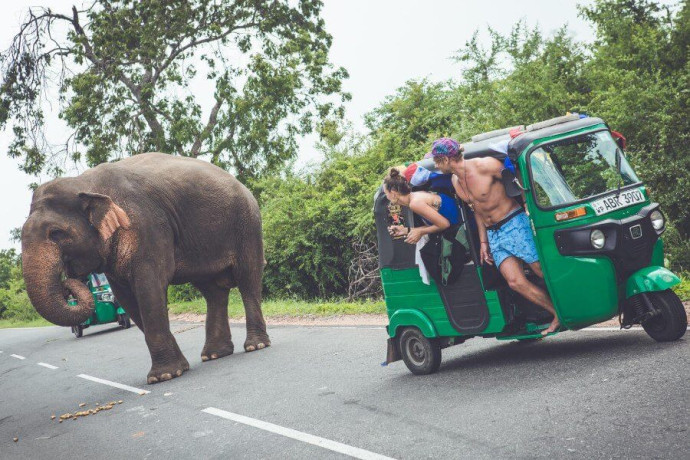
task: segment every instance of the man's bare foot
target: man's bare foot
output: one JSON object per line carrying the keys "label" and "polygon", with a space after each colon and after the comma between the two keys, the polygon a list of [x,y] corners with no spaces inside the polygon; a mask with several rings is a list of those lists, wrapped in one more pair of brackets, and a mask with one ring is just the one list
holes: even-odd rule
{"label": "man's bare foot", "polygon": [[560,327],[560,323],[557,317],[554,317],[554,319],[550,324],[548,328],[541,332],[542,336],[545,336],[550,333],[554,332]]}

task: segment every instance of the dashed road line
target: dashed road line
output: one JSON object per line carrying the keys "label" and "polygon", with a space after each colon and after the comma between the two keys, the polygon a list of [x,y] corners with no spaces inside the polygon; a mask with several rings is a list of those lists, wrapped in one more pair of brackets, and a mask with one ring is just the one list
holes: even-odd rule
{"label": "dashed road line", "polygon": [[10,356],[16,358],[16,359],[25,360],[26,358],[20,355],[15,354],[11,354]]}
{"label": "dashed road line", "polygon": [[103,379],[83,374],[79,374],[78,377],[98,383],[104,384],[113,387],[128,391],[142,395],[150,393],[150,391],[145,390],[118,383]]}
{"label": "dashed road line", "polygon": [[38,365],[53,370],[58,369],[58,367],[47,363],[40,362],[36,364]]}
{"label": "dashed road line", "polygon": [[209,407],[201,411],[209,414],[240,423],[293,439],[356,458],[364,460],[392,460],[391,457],[384,456],[370,451],[351,446],[313,435],[277,425],[219,409],[213,407]]}

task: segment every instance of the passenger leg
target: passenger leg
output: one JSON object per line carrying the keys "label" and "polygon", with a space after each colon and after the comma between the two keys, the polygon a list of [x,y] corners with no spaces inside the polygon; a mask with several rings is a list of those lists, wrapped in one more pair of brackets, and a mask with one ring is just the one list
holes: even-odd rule
{"label": "passenger leg", "polygon": [[543,273],[541,269],[540,263],[541,262],[537,261],[530,264],[528,264],[534,273],[541,278],[544,279],[544,277]]}
{"label": "passenger leg", "polygon": [[532,283],[525,277],[520,261],[515,256],[510,256],[501,263],[499,269],[501,273],[508,283],[509,287],[527,299],[540,306],[552,314],[554,318],[548,328],[542,332],[542,336],[556,330],[560,325],[558,318],[548,293]]}

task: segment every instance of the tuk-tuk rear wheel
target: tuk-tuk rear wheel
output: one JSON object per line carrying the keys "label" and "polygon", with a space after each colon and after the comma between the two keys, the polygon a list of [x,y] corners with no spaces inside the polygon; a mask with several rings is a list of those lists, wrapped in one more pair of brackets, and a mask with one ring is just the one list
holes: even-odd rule
{"label": "tuk-tuk rear wheel", "polygon": [[425,337],[418,328],[405,328],[402,332],[399,340],[401,355],[406,365],[411,372],[416,375],[427,375],[435,372],[439,369],[441,361],[441,347],[438,339]]}
{"label": "tuk-tuk rear wheel", "polygon": [[659,314],[643,322],[642,326],[645,331],[650,337],[659,342],[675,341],[682,337],[687,329],[687,315],[682,303],[676,294],[669,289],[664,291],[647,293],[648,298],[654,308],[659,311]]}

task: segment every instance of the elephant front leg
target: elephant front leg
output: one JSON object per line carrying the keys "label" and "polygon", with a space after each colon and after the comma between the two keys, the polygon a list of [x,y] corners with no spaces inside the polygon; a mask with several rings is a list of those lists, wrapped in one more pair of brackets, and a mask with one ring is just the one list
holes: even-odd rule
{"label": "elephant front leg", "polygon": [[151,333],[145,332],[145,338],[151,356],[152,364],[151,369],[147,376],[147,383],[152,384],[168,380],[182,375],[185,371],[189,370],[189,363],[183,355],[169,329],[167,332],[157,333]]}
{"label": "elephant front leg", "polygon": [[134,289],[141,319],[146,342],[151,356],[152,365],[147,377],[147,383],[152,384],[172,379],[180,376],[189,369],[189,364],[180,349],[170,330],[167,308],[167,301],[166,294],[167,286],[160,286],[158,280],[149,278],[149,283],[144,276],[138,278],[137,285]]}

